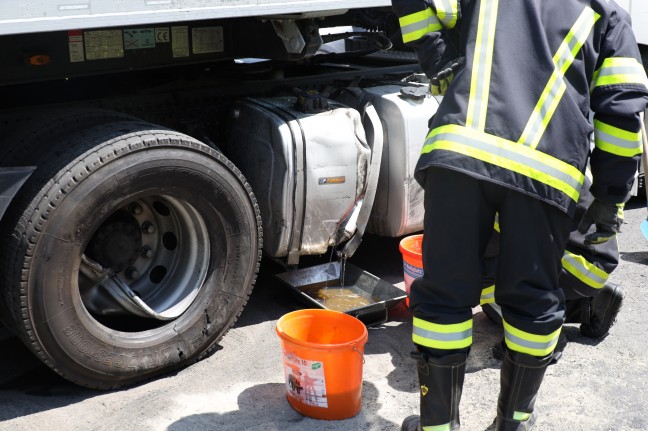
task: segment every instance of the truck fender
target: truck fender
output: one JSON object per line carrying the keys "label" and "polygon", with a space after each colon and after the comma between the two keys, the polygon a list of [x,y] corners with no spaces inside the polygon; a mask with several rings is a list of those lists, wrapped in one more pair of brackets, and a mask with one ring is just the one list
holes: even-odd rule
{"label": "truck fender", "polygon": [[31,175],[37,167],[31,166],[25,167],[0,167],[0,219],[1,219],[12,200],[20,188]]}

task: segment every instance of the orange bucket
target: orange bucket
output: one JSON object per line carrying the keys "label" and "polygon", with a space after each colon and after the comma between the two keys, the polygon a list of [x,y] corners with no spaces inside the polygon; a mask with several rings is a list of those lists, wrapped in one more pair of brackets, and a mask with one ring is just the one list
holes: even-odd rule
{"label": "orange bucket", "polygon": [[276,331],[281,340],[287,397],[289,404],[298,412],[313,419],[336,420],[351,418],[360,412],[362,401],[362,378],[364,346],[368,338],[368,333],[364,324],[355,317],[336,311],[324,309],[306,309],[287,313],[279,319],[276,325]]}
{"label": "orange bucket", "polygon": [[406,303],[409,305],[410,286],[415,279],[423,276],[422,250],[423,234],[419,234],[406,237],[401,240],[399,245],[399,249],[403,256],[404,281],[407,295]]}

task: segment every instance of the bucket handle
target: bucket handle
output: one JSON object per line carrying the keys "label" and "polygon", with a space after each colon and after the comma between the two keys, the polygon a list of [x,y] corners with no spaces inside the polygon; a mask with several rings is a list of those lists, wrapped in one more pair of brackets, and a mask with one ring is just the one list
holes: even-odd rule
{"label": "bucket handle", "polygon": [[354,346],[353,349],[355,351],[361,356],[363,365],[365,364],[365,359],[363,354]]}

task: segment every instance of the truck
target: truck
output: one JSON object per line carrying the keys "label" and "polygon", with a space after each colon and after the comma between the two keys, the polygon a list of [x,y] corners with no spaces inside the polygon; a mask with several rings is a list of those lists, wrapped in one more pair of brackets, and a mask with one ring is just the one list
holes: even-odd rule
{"label": "truck", "polygon": [[[124,387],[194,363],[209,354],[240,315],[252,291],[263,256],[291,269],[299,268],[304,256],[332,254],[343,261],[357,250],[365,233],[397,238],[423,229],[422,191],[411,176],[429,123],[441,100],[430,96],[414,54],[403,46],[390,0],[141,0],[37,0],[0,5],[0,85],[3,94],[0,110],[0,217],[0,321],[42,361],[70,382],[98,390]],[[642,2],[626,0],[624,5],[633,15],[643,56],[648,57],[647,6]]]}

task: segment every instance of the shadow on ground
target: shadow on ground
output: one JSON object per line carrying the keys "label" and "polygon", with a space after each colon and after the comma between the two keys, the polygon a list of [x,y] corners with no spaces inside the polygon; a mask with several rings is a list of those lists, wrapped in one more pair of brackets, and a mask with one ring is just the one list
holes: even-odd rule
{"label": "shadow on ground", "polygon": [[364,381],[362,389],[363,404],[360,412],[354,418],[332,421],[315,420],[302,415],[290,407],[286,397],[286,389],[284,384],[276,383],[270,383],[253,386],[242,391],[238,397],[238,410],[222,414],[209,413],[187,416],[175,422],[168,427],[168,431],[214,430],[223,431],[258,430],[280,430],[284,431],[297,430],[319,430],[317,431],[346,429],[360,430],[364,429],[379,430],[392,430],[397,429],[397,425],[380,417],[378,413],[381,406],[377,401],[379,393],[373,384]]}

